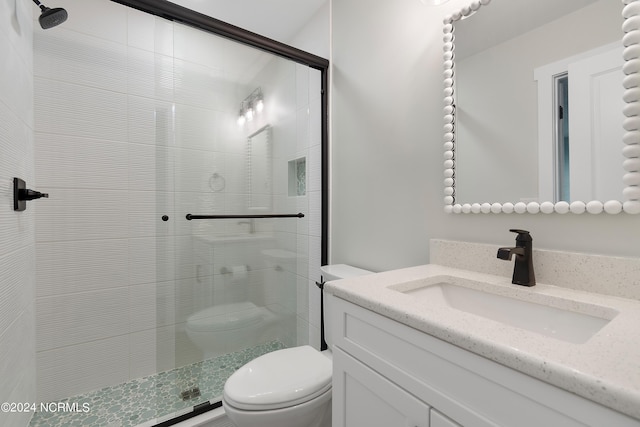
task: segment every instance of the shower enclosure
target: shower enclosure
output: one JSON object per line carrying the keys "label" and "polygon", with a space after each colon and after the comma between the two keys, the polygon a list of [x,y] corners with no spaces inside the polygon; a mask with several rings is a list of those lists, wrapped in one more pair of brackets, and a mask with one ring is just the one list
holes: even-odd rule
{"label": "shower enclosure", "polygon": [[36,214],[36,305],[38,401],[67,403],[90,411],[37,412],[30,425],[149,425],[217,406],[225,379],[239,366],[268,351],[311,342],[317,346],[317,327],[309,318],[309,298],[326,255],[326,169],[327,60],[243,31],[165,1],[60,0],[69,13],[69,21],[55,29],[34,34],[35,153],[38,188],[51,196],[38,206]]}

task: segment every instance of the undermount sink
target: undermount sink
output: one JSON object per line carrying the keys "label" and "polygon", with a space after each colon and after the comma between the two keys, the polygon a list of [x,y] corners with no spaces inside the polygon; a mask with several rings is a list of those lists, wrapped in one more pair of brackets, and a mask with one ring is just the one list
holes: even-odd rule
{"label": "undermount sink", "polygon": [[[443,304],[447,307],[496,321],[501,323],[572,343],[579,344],[584,343],[610,322],[616,313],[609,313],[608,318],[602,317],[505,296],[450,283],[446,281],[441,281],[416,288],[405,290],[395,289],[427,303]],[[604,314],[609,310],[602,307]]]}

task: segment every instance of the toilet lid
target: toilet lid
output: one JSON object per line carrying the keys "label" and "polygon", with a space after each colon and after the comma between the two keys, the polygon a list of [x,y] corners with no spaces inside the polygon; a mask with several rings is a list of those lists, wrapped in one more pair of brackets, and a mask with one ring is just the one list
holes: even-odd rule
{"label": "toilet lid", "polygon": [[248,326],[261,322],[264,318],[264,308],[256,306],[250,302],[226,304],[213,306],[197,312],[190,316],[187,320],[187,325],[189,329],[193,331],[204,332],[231,330]]}
{"label": "toilet lid", "polygon": [[227,403],[239,409],[250,410],[263,410],[284,408],[307,402],[331,389],[332,361],[310,346],[302,346],[275,351],[259,357],[248,363],[231,375],[224,385],[224,398]]}

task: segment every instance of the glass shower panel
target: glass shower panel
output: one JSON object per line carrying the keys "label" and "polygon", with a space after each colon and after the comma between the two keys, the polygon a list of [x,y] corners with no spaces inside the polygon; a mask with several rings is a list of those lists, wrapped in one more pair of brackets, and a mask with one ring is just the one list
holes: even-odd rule
{"label": "glass shower panel", "polygon": [[[36,413],[30,426],[117,425],[132,427],[191,411],[195,405],[219,399],[225,380],[237,367],[265,352],[288,346],[319,343],[318,310],[310,310],[309,293],[317,297],[321,247],[321,130],[320,71],[108,0],[64,0],[74,18],[52,32],[34,32],[34,130],[37,177],[52,198],[36,209],[36,303],[38,400],[74,404],[92,403],[90,413]],[[239,215],[243,218],[187,221],[187,214]],[[266,215],[304,213],[302,218],[262,218]]]}
{"label": "glass shower panel", "polygon": [[[305,188],[311,143],[320,139],[311,137],[310,81],[319,81],[319,75],[312,78],[313,70],[294,62],[182,24],[173,24],[158,34],[157,44],[167,45],[167,31],[171,34],[172,58],[161,61],[165,73],[167,63],[172,62],[171,109],[159,112],[158,119],[168,113],[169,143],[158,151],[158,222],[165,215],[170,217],[158,227],[169,227],[169,236],[157,239],[157,274],[165,276],[171,271],[172,279],[159,285],[157,291],[157,365],[162,368],[157,402],[160,419],[170,418],[202,403],[220,401],[225,380],[239,367],[267,351],[309,343],[308,303],[309,271],[309,199],[306,192],[289,193],[291,160],[298,166],[293,177],[298,188]],[[186,215],[228,215],[234,218],[187,220]],[[262,218],[267,215],[303,213],[304,217]],[[319,122],[319,109],[313,108]],[[320,98],[320,87],[313,86]]]}

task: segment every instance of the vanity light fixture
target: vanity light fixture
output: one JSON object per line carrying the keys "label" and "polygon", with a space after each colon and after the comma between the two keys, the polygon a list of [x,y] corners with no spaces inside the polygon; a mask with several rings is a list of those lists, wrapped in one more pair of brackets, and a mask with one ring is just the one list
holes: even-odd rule
{"label": "vanity light fixture", "polygon": [[260,87],[258,87],[248,96],[241,102],[240,107],[238,118],[238,123],[241,127],[247,122],[252,121],[257,113],[263,112],[264,108],[264,99],[262,91]]}

